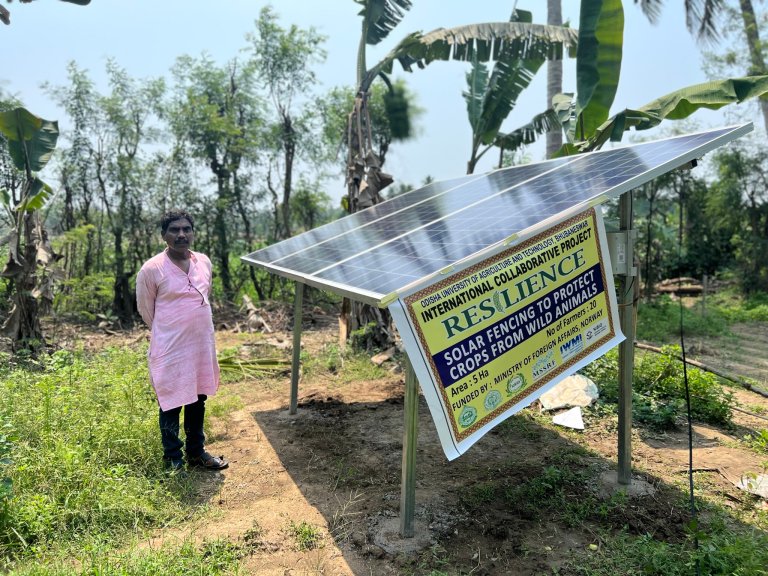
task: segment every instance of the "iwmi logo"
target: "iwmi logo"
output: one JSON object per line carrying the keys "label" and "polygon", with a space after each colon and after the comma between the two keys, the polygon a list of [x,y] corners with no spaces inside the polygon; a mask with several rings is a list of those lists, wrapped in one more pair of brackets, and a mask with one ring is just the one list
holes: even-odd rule
{"label": "iwmi logo", "polygon": [[563,360],[566,360],[577,353],[582,351],[584,346],[582,334],[578,334],[573,338],[566,342],[560,346],[560,353]]}

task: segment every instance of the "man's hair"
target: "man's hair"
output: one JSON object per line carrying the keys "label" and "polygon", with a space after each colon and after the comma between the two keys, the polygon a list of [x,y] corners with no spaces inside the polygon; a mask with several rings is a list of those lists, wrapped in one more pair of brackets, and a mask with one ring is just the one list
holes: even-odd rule
{"label": "man's hair", "polygon": [[194,231],[194,221],[192,216],[187,212],[183,210],[173,210],[167,212],[162,216],[161,221],[161,230],[162,234],[166,233],[169,226],[172,222],[185,218],[189,221]]}

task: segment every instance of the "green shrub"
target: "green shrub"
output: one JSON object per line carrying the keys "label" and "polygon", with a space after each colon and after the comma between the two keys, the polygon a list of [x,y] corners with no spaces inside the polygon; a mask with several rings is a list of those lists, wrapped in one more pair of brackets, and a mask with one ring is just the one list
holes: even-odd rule
{"label": "green shrub", "polygon": [[185,576],[192,574],[199,576],[221,576],[235,573],[243,552],[238,546],[225,540],[218,539],[204,542],[198,546],[189,540],[182,542],[180,546],[164,545],[158,549],[142,549],[134,547],[126,551],[114,551],[98,544],[92,544],[85,557],[77,559],[76,563],[69,560],[53,560],[45,562],[24,561],[15,565],[10,573],[14,576]]}
{"label": "green shrub", "polygon": [[746,435],[744,438],[745,443],[754,450],[763,453],[768,454],[768,429],[761,429],[754,434]]}
{"label": "green shrub", "polygon": [[310,524],[303,520],[298,524],[291,520],[286,530],[293,539],[295,544],[295,548],[299,551],[313,550],[322,546],[322,534],[319,528]]}
{"label": "green shrub", "polygon": [[[645,354],[635,363],[634,391],[662,402],[675,402],[685,399],[685,384],[683,364],[678,358],[681,354],[680,346],[666,346],[662,348],[663,354]],[[692,367],[688,367],[687,374],[691,403],[691,412],[694,417],[711,424],[730,425],[732,421],[733,394],[725,390],[715,375]]]}
{"label": "green shrub", "polygon": [[[648,353],[635,358],[633,385],[633,419],[646,423],[657,429],[668,429],[673,427],[675,422],[685,411],[685,384],[682,361],[678,359],[681,351],[677,346],[662,347],[663,354]],[[687,372],[692,414],[695,418],[708,423],[720,425],[731,425],[732,419],[733,395],[722,386],[715,375],[689,366]],[[614,403],[618,402],[618,353],[615,348],[583,369],[582,373],[594,381],[600,389],[600,397],[603,402]]]}
{"label": "green shrub", "polygon": [[54,310],[61,315],[81,320],[94,321],[98,314],[102,314],[111,309],[114,296],[114,277],[106,273],[90,274],[81,278],[73,278],[62,281],[58,286],[57,293],[54,299]]}

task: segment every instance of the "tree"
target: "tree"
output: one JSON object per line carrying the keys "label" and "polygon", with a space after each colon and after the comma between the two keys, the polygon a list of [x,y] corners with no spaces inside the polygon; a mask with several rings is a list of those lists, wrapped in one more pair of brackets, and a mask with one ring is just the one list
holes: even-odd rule
{"label": "tree", "polygon": [[[404,81],[400,79],[388,84],[381,82],[374,83],[371,87],[366,102],[366,108],[370,122],[368,136],[371,149],[383,166],[385,162],[391,144],[411,138],[418,119],[423,110],[416,105],[415,97],[408,89]],[[322,117],[322,135],[328,149],[342,152],[345,159],[350,155],[349,142],[355,137],[349,133],[349,111],[355,107],[355,93],[353,88],[345,87],[335,87],[317,100],[317,107]],[[345,210],[349,213],[348,198],[344,196],[342,200]]]}
{"label": "tree", "polygon": [[145,160],[142,154],[142,145],[152,143],[158,135],[152,128],[151,123],[165,89],[164,81],[160,79],[151,79],[138,82],[128,76],[126,72],[112,61],[108,61],[107,70],[111,93],[98,101],[104,124],[104,148],[97,151],[93,158],[98,189],[113,240],[113,253],[114,289],[113,312],[124,325],[133,325],[135,296],[130,286],[140,264],[134,256],[140,252],[133,247],[144,239],[132,234],[134,229],[130,223],[141,221],[143,210],[142,195],[143,191],[142,172]]}
{"label": "tree", "polygon": [[40,211],[52,193],[52,189],[36,175],[49,161],[55,148],[59,133],[57,123],[39,118],[23,108],[18,107],[0,113],[0,146],[8,153],[14,169],[20,171],[20,176],[10,171],[8,179],[0,184],[0,198],[12,222],[7,241],[9,248],[8,261],[0,274],[11,282],[11,304],[10,313],[1,327],[4,334],[12,339],[13,345],[37,351],[46,345],[39,316],[48,309],[53,300],[52,284],[54,275],[52,267],[55,257],[48,240],[48,236],[40,217]]}
{"label": "tree", "polygon": [[731,243],[733,247],[735,264],[744,292],[749,293],[768,290],[768,172],[768,152],[763,146],[755,151],[748,151],[738,146],[734,146],[720,152],[715,157],[718,170],[718,179],[715,185],[715,192],[709,206],[714,211],[726,222],[730,222],[733,233]]}
{"label": "tree", "polygon": [[78,68],[75,62],[70,62],[68,66],[69,85],[56,87],[45,85],[46,91],[65,111],[72,121],[72,128],[67,138],[70,147],[64,148],[59,158],[59,176],[64,192],[63,214],[61,220],[62,231],[67,232],[81,226],[87,226],[89,230],[84,239],[86,246],[82,264],[78,272],[77,277],[88,276],[93,271],[94,261],[94,230],[93,223],[97,189],[93,158],[97,152],[94,143],[98,133],[98,95],[91,80],[86,72]]}
{"label": "tree", "polygon": [[215,185],[216,195],[212,236],[214,240],[213,252],[225,297],[232,299],[235,292],[229,258],[237,222],[242,222],[248,237],[250,222],[247,207],[247,169],[256,163],[264,128],[263,100],[256,91],[255,69],[235,59],[223,66],[217,66],[207,55],[197,59],[183,55],[176,62],[173,73],[176,80],[175,93],[166,113],[179,150],[187,150],[193,159],[210,170]]}
{"label": "tree", "polygon": [[368,69],[366,62],[366,46],[381,43],[397,25],[411,5],[410,0],[354,0],[361,5],[362,32],[357,61],[356,102],[350,117],[350,135],[361,134],[363,139],[351,139],[347,170],[347,187],[350,212],[365,208],[381,201],[380,191],[393,180],[389,175],[382,176],[381,163],[364,139],[370,123],[367,116],[367,99],[371,85],[377,77],[392,73],[393,65],[396,59],[405,71],[412,71],[414,65],[423,68],[431,62],[452,60],[485,62],[497,59],[499,54],[512,55],[521,60],[562,58],[563,50],[575,46],[576,32],[570,29],[519,22],[474,24],[447,29],[440,28],[426,34],[419,32],[409,34],[379,62]]}
{"label": "tree", "polygon": [[498,134],[495,144],[507,150],[513,150],[524,144],[532,143],[554,123],[561,124],[567,141],[558,154],[570,154],[598,149],[608,140],[620,141],[624,132],[632,128],[643,130],[657,126],[666,119],[678,120],[686,118],[701,108],[715,109],[768,94],[768,75],[731,78],[684,87],[636,109],[625,109],[609,119],[608,115],[614,99],[619,80],[623,39],[623,9],[621,0],[583,0],[580,13],[579,44],[576,61],[577,73],[577,90],[575,98],[573,94],[561,94],[556,97],[551,108],[537,115],[527,124],[507,134]]}
{"label": "tree", "polygon": [[275,223],[275,241],[292,236],[291,200],[295,167],[302,153],[312,152],[314,111],[309,100],[305,100],[301,106],[296,103],[300,96],[306,95],[317,82],[312,66],[324,60],[325,54],[322,45],[325,39],[312,28],[303,31],[294,25],[286,31],[277,24],[277,16],[270,7],[264,7],[256,23],[256,33],[246,36],[250,42],[251,62],[256,76],[266,88],[276,118],[268,125],[269,172],[268,185],[274,197],[279,197],[273,183],[272,173],[280,180],[279,209],[275,211],[279,218]]}
{"label": "tree", "polygon": [[[563,72],[562,60],[552,59],[547,64],[547,106],[551,106],[556,95],[562,93],[563,89],[563,82],[562,78]],[[546,157],[551,158],[561,147],[563,142],[561,129],[554,126],[546,132]],[[562,26],[562,0],[547,0],[547,24],[551,26]]]}

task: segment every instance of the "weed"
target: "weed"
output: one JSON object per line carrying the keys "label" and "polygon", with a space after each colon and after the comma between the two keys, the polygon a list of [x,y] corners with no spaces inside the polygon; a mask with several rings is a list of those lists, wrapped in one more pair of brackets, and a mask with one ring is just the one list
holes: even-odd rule
{"label": "weed", "polygon": [[234,573],[243,554],[241,549],[225,540],[204,541],[199,547],[189,539],[176,546],[166,545],[158,549],[150,549],[134,547],[121,551],[112,550],[102,542],[92,540],[83,544],[84,552],[72,560],[62,554],[63,559],[46,561],[44,564],[38,561],[13,562],[7,566],[15,576],[126,576],[185,576],[192,574],[199,576],[222,576]]}
{"label": "weed", "polygon": [[239,396],[227,392],[229,391],[225,388],[212,398],[206,403],[206,410],[209,416],[216,417],[220,417],[245,407],[243,401]]}
{"label": "weed", "polygon": [[358,491],[354,492],[350,492],[348,498],[342,502],[336,498],[339,506],[333,513],[333,515],[329,522],[329,528],[331,536],[335,542],[340,543],[346,542],[351,537],[355,517],[360,516],[362,512],[352,510],[363,501],[363,493]]}
{"label": "weed", "polygon": [[302,371],[305,377],[326,376],[332,380],[342,383],[363,380],[371,380],[385,377],[389,374],[385,369],[372,363],[367,353],[353,350],[351,347],[341,348],[336,344],[326,344],[318,354],[309,354],[303,351],[301,357]]}
{"label": "weed", "polygon": [[496,429],[499,434],[519,439],[521,438],[530,441],[538,440],[541,436],[542,432],[541,427],[535,423],[534,417],[532,411],[525,411],[513,415],[500,424]]}
{"label": "weed", "polygon": [[474,485],[470,488],[465,489],[461,497],[463,503],[473,508],[479,508],[497,499],[499,495],[499,487],[497,483],[493,482],[487,482]]}
{"label": "weed", "polygon": [[[665,295],[657,298],[650,303],[638,306],[637,335],[639,339],[656,342],[667,343],[675,341],[679,336],[680,310],[679,303]],[[728,333],[727,327],[729,323],[728,316],[713,302],[708,302],[706,316],[698,310],[683,307],[683,320],[687,334],[693,336],[718,336]]]}
{"label": "weed", "polygon": [[351,483],[358,478],[359,478],[360,474],[359,470],[353,465],[348,465],[344,458],[340,458],[337,462],[336,467],[337,471],[331,488],[335,491],[337,489],[341,486],[345,486]]}
{"label": "weed", "polygon": [[756,434],[744,436],[743,440],[750,448],[758,452],[768,454],[768,429],[761,429]]}
{"label": "weed", "polygon": [[313,550],[322,546],[322,534],[319,528],[303,521],[297,524],[291,520],[286,531],[294,540],[296,549],[299,551]]}

